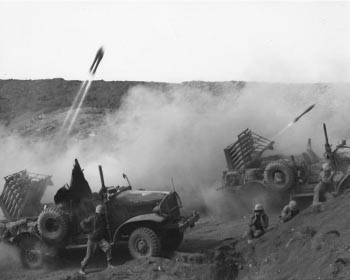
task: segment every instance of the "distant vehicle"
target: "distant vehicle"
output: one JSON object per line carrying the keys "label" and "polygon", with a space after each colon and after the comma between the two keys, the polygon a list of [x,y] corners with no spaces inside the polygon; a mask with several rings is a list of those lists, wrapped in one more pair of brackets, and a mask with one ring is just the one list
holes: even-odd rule
{"label": "distant vehicle", "polygon": [[350,158],[347,149],[349,149],[344,139],[333,152],[328,141],[326,126],[324,123],[323,127],[326,141],[324,159],[321,159],[313,150],[311,146],[311,139],[308,140],[306,151],[299,155],[295,156],[274,155],[266,157],[261,156],[268,150],[273,150],[274,142],[267,139],[247,129],[240,134],[235,142],[224,149],[228,170],[223,171],[222,187],[220,189],[238,194],[258,195],[269,194],[279,197],[281,199],[293,199],[305,197],[312,197],[314,188],[318,181],[322,163],[329,161],[336,172],[333,194],[338,195],[350,188],[350,176],[349,172]]}
{"label": "distant vehicle", "polygon": [[[199,217],[198,213],[194,212],[186,216],[180,215],[181,201],[176,191],[156,191],[132,190],[131,186],[123,187],[104,187],[100,193],[92,193],[88,183],[85,179],[83,172],[76,159],[72,174],[71,186],[67,185],[58,190],[54,198],[56,204],[46,207],[40,212],[35,212],[38,216],[29,218],[19,217],[14,221],[10,220],[2,221],[0,228],[3,238],[7,242],[18,245],[21,250],[23,264],[30,268],[36,268],[41,266],[45,257],[54,255],[60,249],[85,248],[87,241],[87,235],[80,226],[80,221],[93,213],[97,204],[105,203],[108,226],[109,241],[113,246],[126,240],[131,256],[138,259],[153,256],[159,256],[162,252],[175,250],[181,243],[186,229],[194,226]],[[22,206],[21,202],[17,202],[12,195],[10,203]],[[27,188],[28,193],[35,192],[35,187]],[[8,210],[7,204],[1,204],[2,209]],[[41,197],[37,196],[39,202]]]}

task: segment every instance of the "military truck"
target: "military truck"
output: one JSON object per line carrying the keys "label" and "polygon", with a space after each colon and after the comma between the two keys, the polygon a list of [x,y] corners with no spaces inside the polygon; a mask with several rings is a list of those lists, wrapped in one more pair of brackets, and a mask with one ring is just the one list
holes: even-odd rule
{"label": "military truck", "polygon": [[8,220],[18,219],[27,216],[35,216],[39,214],[43,207],[40,203],[42,197],[46,190],[47,186],[52,186],[53,184],[51,180],[52,176],[31,173],[26,170],[22,170],[14,174],[5,177],[5,184],[1,195],[0,196],[0,206],[3,212],[4,217]]}
{"label": "military truck", "polygon": [[0,196],[0,207],[4,218],[0,222],[0,240],[17,245],[21,248],[21,256],[24,264],[30,264],[37,258],[34,250],[28,250],[29,243],[35,244],[36,240],[37,230],[36,225],[38,216],[44,207],[40,202],[48,186],[52,186],[52,176],[33,173],[31,173],[26,170],[22,170],[11,175],[5,177],[5,184],[2,192]]}
{"label": "military truck", "polygon": [[222,184],[221,189],[241,195],[251,195],[260,198],[265,195],[270,195],[281,200],[312,197],[314,188],[319,179],[322,163],[329,162],[337,174],[334,179],[335,182],[333,190],[333,195],[338,195],[350,188],[350,176],[349,171],[350,159],[349,148],[344,140],[332,151],[331,145],[329,144],[326,126],[324,123],[323,128],[326,141],[324,159],[320,158],[313,150],[311,144],[311,139],[308,139],[306,151],[301,154],[296,156],[276,155],[262,156],[269,150],[273,150],[274,142],[255,133],[248,129],[239,134],[236,141],[224,149],[228,169],[223,171]]}
{"label": "military truck", "polygon": [[52,256],[62,249],[67,250],[75,248],[86,248],[87,234],[80,226],[81,220],[94,213],[95,207],[99,204],[103,204],[106,209],[106,218],[108,226],[108,241],[113,245],[127,241],[130,254],[134,258],[146,258],[152,256],[159,256],[165,251],[175,250],[181,243],[186,229],[194,226],[199,217],[199,213],[193,212],[187,215],[181,215],[180,210],[182,206],[179,196],[175,191],[157,191],[133,190],[130,184],[124,187],[116,186],[108,187],[104,186],[103,174],[101,169],[101,176],[102,186],[99,193],[92,193],[89,185],[77,160],[75,160],[70,183],[59,189],[54,197],[54,204],[48,205],[35,217],[22,219],[16,222],[16,226],[12,230],[9,226],[9,221],[5,222],[3,228],[3,237],[6,241],[19,246],[24,266],[31,268],[41,267],[45,257]]}

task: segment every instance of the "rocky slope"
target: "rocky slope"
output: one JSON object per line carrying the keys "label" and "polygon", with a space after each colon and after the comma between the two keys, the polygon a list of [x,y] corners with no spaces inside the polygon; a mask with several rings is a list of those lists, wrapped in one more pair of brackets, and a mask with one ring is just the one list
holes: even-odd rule
{"label": "rocky slope", "polygon": [[[70,137],[79,139],[99,134],[99,130],[110,131],[111,125],[115,128],[108,142],[103,139],[85,145],[78,141],[74,149],[59,149],[54,141],[82,82],[55,79],[31,81],[6,80],[0,81],[0,116],[2,149],[1,176],[28,167],[43,170],[39,172],[53,174],[57,184],[56,189],[69,179],[70,164],[75,155],[81,156],[91,186],[99,187],[97,164],[103,163],[110,183],[126,169],[136,185],[156,187],[163,186],[173,175],[183,188],[177,188],[187,205],[195,208],[203,204],[215,214],[213,218],[204,217],[193,230],[188,233],[183,244],[176,255],[143,261],[130,261],[126,252],[118,249],[115,270],[100,270],[105,264],[104,255],[94,263],[99,269],[92,269],[87,277],[79,277],[76,272],[84,252],[60,266],[41,271],[7,270],[11,266],[2,267],[1,279],[182,279],[298,280],[321,279],[350,279],[350,231],[346,222],[349,215],[349,194],[345,195],[318,207],[308,208],[288,224],[277,224],[277,214],[272,215],[272,229],[261,238],[250,244],[241,237],[248,221],[242,217],[249,214],[215,196],[216,183],[225,165],[222,150],[232,139],[232,130],[235,135],[247,127],[256,129],[269,138],[311,104],[318,103],[314,111],[287,134],[285,139],[289,148],[304,146],[308,137],[316,136],[316,146],[323,148],[322,122],[329,124],[330,141],[335,144],[338,137],[349,138],[348,115],[349,101],[348,95],[349,85],[308,84],[300,85],[262,84],[238,82],[211,83],[201,82],[188,82],[180,84],[94,81]],[[158,92],[136,91],[129,95],[130,90],[140,87]],[[233,215],[223,221],[221,208]],[[46,145],[35,145],[42,141]],[[48,195],[54,195],[54,188]],[[277,145],[283,141],[279,137]],[[9,257],[0,254],[5,260]]]}
{"label": "rocky slope", "polygon": [[[43,139],[50,138],[57,133],[64,119],[65,115],[72,104],[75,97],[81,85],[81,81],[68,81],[61,79],[54,79],[50,80],[0,80],[0,123],[11,131],[17,133],[22,136],[30,136]],[[111,112],[118,109],[121,103],[123,98],[132,87],[142,86],[149,89],[162,91],[165,94],[171,91],[184,89],[199,90],[213,93],[219,95],[226,91],[230,90],[237,91],[245,87],[245,83],[235,81],[222,83],[194,82],[187,82],[180,84],[172,84],[151,82],[115,81],[93,81],[88,93],[84,101],[77,125],[76,134],[81,134],[86,137],[87,132],[84,126],[97,127],[102,123],[106,113]]]}

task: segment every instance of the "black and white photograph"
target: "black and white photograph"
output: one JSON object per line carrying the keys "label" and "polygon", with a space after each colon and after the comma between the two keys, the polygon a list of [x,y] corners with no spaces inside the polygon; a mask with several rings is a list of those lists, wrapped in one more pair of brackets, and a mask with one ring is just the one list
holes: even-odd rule
{"label": "black and white photograph", "polygon": [[350,1],[129,0],[46,0],[0,1],[0,280],[346,280],[350,279],[350,86]]}

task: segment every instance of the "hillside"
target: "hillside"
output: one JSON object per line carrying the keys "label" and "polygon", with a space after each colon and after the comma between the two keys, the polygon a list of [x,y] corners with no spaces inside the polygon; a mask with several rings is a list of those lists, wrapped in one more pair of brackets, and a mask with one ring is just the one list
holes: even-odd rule
{"label": "hillside", "polygon": [[[51,138],[57,131],[62,123],[65,114],[70,107],[81,84],[81,81],[68,81],[61,79],[54,79],[50,80],[0,80],[0,123],[9,129],[10,131],[15,132],[22,136],[32,136],[42,138]],[[120,106],[123,98],[132,87],[142,86],[148,89],[160,91],[164,93],[183,89],[198,90],[209,92],[220,95],[225,91],[233,89],[235,91],[244,88],[245,83],[232,81],[223,83],[195,82],[187,82],[180,84],[173,84],[150,82],[124,81],[113,81],[109,82],[101,81],[93,81],[92,85],[87,96],[84,101],[81,119],[87,119],[84,123],[88,123],[89,126],[96,127],[100,125],[106,113],[116,111]],[[80,127],[76,133],[81,132],[84,137],[87,133],[83,127]]]}
{"label": "hillside", "polygon": [[[246,209],[241,209],[235,199],[215,190],[221,186],[221,175],[226,166],[223,150],[242,130],[249,128],[265,137],[276,140],[274,152],[289,154],[303,152],[308,138],[312,138],[315,151],[322,157],[324,150],[324,139],[322,123],[327,123],[330,143],[336,145],[342,139],[350,139],[348,109],[350,105],[348,95],[350,84],[276,84],[236,82],[186,82],[179,84],[136,82],[116,82],[94,81],[70,134],[63,136],[59,133],[82,81],[68,81],[55,79],[34,81],[0,80],[0,131],[1,177],[25,169],[34,172],[53,175],[54,186],[48,188],[42,202],[50,202],[58,188],[69,182],[73,158],[78,158],[93,191],[99,191],[100,181],[97,166],[102,164],[107,185],[125,185],[122,174],[126,173],[134,187],[155,190],[171,190],[175,187],[181,198],[185,208],[202,211],[201,218],[196,227],[186,232],[185,239],[175,255],[144,261],[131,261],[125,248],[116,248],[114,262],[118,267],[114,270],[102,270],[105,265],[104,257],[97,257],[85,279],[205,279],[274,280],[349,279],[350,249],[348,241],[350,234],[346,221],[349,216],[349,194],[345,195],[317,207],[307,209],[288,224],[278,224],[278,213],[270,213],[272,227],[266,235],[250,244],[241,237],[247,226],[247,218],[251,213]],[[62,264],[37,271],[29,271],[20,269],[16,253],[6,247],[0,250],[0,258],[6,265],[0,266],[3,272],[0,279],[68,279],[84,279],[75,273],[85,252],[81,251],[64,257]],[[284,128],[311,104],[317,104],[314,109],[289,129]],[[19,269],[8,270],[11,266]]]}

